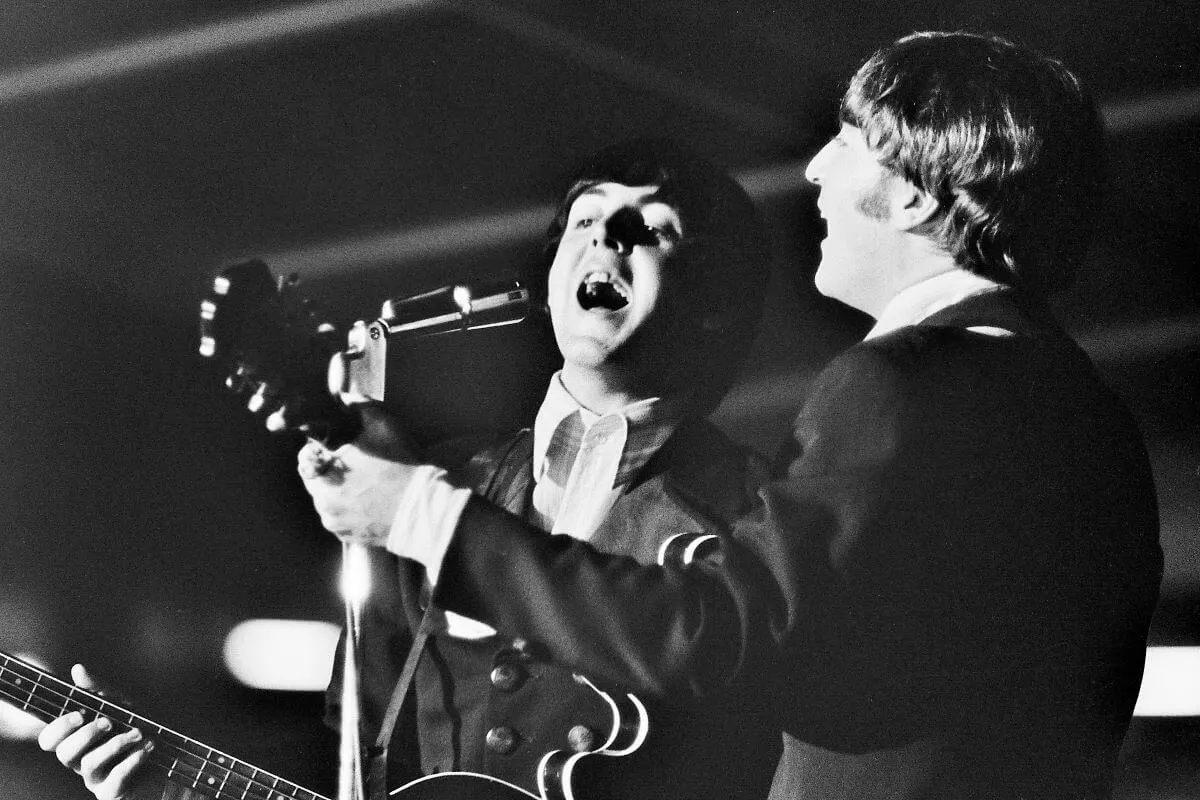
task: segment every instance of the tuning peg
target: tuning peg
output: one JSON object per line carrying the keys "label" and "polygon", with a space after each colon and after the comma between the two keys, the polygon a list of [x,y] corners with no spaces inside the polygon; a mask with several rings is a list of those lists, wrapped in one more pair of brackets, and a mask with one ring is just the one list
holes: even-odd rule
{"label": "tuning peg", "polygon": [[226,377],[225,383],[226,387],[236,393],[240,393],[248,387],[249,383],[249,372],[245,364],[239,364],[235,372]]}
{"label": "tuning peg", "polygon": [[283,405],[266,418],[265,423],[267,430],[274,433],[286,430],[289,425],[286,418],[287,410],[287,406]]}
{"label": "tuning peg", "polygon": [[253,413],[257,413],[263,408],[266,403],[269,390],[268,385],[264,382],[260,382],[257,389],[247,402],[247,408]]}
{"label": "tuning peg", "polygon": [[216,352],[216,339],[213,328],[218,305],[210,300],[206,299],[201,302],[200,311],[200,354],[205,357],[213,357]]}

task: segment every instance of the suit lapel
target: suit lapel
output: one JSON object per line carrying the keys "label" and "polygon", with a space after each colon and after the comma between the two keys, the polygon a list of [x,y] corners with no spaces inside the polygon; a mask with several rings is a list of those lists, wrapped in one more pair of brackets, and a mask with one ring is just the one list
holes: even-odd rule
{"label": "suit lapel", "polygon": [[[643,563],[656,563],[660,544],[676,533],[721,533],[724,529],[720,519],[734,519],[739,509],[725,507],[744,502],[744,495],[730,496],[729,471],[745,472],[744,463],[733,463],[728,447],[715,447],[715,441],[725,441],[708,423],[700,420],[685,420],[667,443],[642,469],[617,500],[609,514],[588,543],[604,552],[628,555]],[[533,438],[531,430],[522,430],[500,450],[501,454],[476,484],[487,499],[515,515],[526,518],[532,503],[532,462]]]}

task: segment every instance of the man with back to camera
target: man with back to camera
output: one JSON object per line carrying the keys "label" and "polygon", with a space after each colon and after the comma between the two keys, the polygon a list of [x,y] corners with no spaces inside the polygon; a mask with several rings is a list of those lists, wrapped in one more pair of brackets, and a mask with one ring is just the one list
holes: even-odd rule
{"label": "man with back to camera", "polygon": [[[1072,282],[1091,235],[1106,180],[1102,127],[1093,102],[1061,63],[997,37],[920,32],[883,48],[857,71],[841,103],[841,129],[806,169],[828,230],[815,280],[818,290],[875,318],[872,330],[820,374],[794,427],[794,455],[786,477],[763,492],[767,509],[739,529],[738,536],[772,566],[782,661],[801,685],[787,717],[784,753],[773,790],[775,797],[1092,798],[1109,797],[1116,757],[1140,687],[1147,632],[1161,576],[1156,498],[1144,445],[1131,417],[1100,380],[1086,356],[1051,319],[1042,298]],[[790,529],[785,561],[760,545]]]}
{"label": "man with back to camera", "polygon": [[[666,539],[703,545],[751,508],[754,490],[768,474],[763,462],[734,445],[704,418],[732,383],[754,336],[769,273],[767,236],[745,191],[710,164],[668,141],[642,140],[601,150],[576,171],[551,226],[542,284],[557,343],[564,357],[533,426],[476,453],[452,475],[424,466],[404,515],[422,530],[451,535],[469,487],[541,536],[587,540],[591,549],[637,564],[656,564]],[[436,559],[399,560],[379,548],[373,550],[374,588],[363,617],[364,739],[374,739],[416,629],[429,632],[414,678],[415,717],[402,719],[392,746],[394,785],[412,773],[464,770],[493,775],[535,792],[538,761],[547,750],[582,751],[602,745],[612,720],[609,708],[579,676],[591,673],[589,661],[561,657],[590,634],[579,628],[551,641],[522,636],[428,603],[430,585],[440,585]],[[747,705],[732,695],[694,703],[651,690],[646,692],[650,723],[648,739],[631,755],[581,762],[575,783],[576,797],[762,797],[767,790],[779,751],[778,731],[732,721]],[[331,455],[314,445],[302,450],[299,467],[330,528],[359,527],[374,545],[385,545],[397,513],[392,463],[370,456],[371,444],[338,450],[337,470],[317,470]],[[92,723],[64,719],[51,725],[41,740],[103,800],[130,796],[140,781],[140,741],[108,736]],[[366,426],[382,440],[394,429],[370,408]],[[519,575],[506,591],[515,592],[530,579]],[[737,745],[725,742],[737,724]]]}

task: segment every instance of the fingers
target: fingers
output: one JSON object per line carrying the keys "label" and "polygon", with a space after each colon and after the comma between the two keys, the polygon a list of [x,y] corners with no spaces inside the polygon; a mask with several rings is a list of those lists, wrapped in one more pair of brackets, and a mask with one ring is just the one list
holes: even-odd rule
{"label": "fingers", "polygon": [[[52,748],[60,763],[78,773],[82,770],[84,758],[99,747],[110,741],[113,729],[112,721],[102,717],[85,724],[77,711],[66,718],[78,718],[78,725],[75,719],[71,719],[71,728]],[[97,766],[93,758],[92,767]]]}
{"label": "fingers", "polygon": [[50,752],[55,751],[64,740],[82,726],[84,721],[82,715],[77,711],[58,718],[46,725],[39,734],[38,739],[39,746],[43,751]]}
{"label": "fingers", "polygon": [[59,762],[82,777],[85,785],[98,798],[113,800],[127,796],[133,785],[139,768],[147,759],[154,746],[140,731],[133,729],[116,734],[113,722],[104,717],[85,723],[81,713],[74,712],[50,722],[38,737],[40,749],[54,753]]}
{"label": "fingers", "polygon": [[[375,456],[364,451],[353,443],[340,447],[333,455],[340,465],[337,480],[326,476],[306,477],[304,483],[323,526],[342,540],[373,546],[385,546],[399,499],[412,478],[415,467]],[[304,465],[318,445],[309,444],[302,448],[297,468],[302,476],[314,474],[313,468]]]}
{"label": "fingers", "polygon": [[102,800],[119,800],[128,796],[139,776],[139,768],[149,759],[149,755],[153,748],[153,742],[146,741],[113,765],[104,779],[98,782],[88,783],[88,772],[83,773],[86,787]]}
{"label": "fingers", "polygon": [[298,452],[297,471],[306,483],[321,477],[331,482],[341,482],[348,468],[338,452],[329,451],[322,443],[310,439]]}
{"label": "fingers", "polygon": [[[153,748],[153,743],[145,739],[139,730],[133,729],[113,736],[80,756],[78,773],[83,777],[85,785],[96,794],[111,797],[118,797],[124,794],[137,767]],[[98,793],[97,788],[104,788]]]}

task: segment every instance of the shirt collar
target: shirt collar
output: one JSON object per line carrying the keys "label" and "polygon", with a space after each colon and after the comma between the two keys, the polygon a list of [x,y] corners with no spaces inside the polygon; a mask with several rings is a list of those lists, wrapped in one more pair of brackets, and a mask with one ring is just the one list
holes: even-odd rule
{"label": "shirt collar", "polygon": [[684,416],[686,396],[657,397],[640,400],[603,416],[582,406],[563,385],[560,370],[552,376],[544,399],[535,419],[533,449],[533,474],[536,482],[543,476],[547,451],[556,432],[566,419],[573,414],[578,414],[584,432],[603,419],[608,423],[619,419],[628,429],[617,478],[617,485],[626,482],[650,459],[672,434]]}
{"label": "shirt collar", "polygon": [[907,326],[914,325],[943,309],[979,294],[1001,288],[1001,284],[962,269],[953,269],[928,278],[901,291],[887,304],[879,316],[875,325],[866,336],[864,340],[870,340]]}

